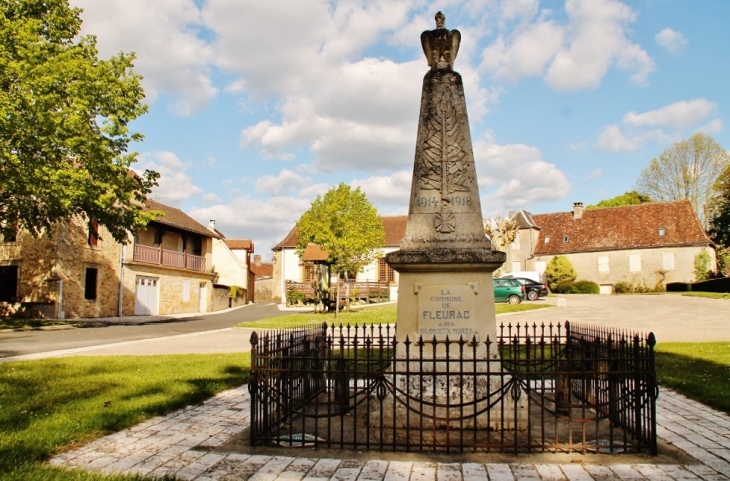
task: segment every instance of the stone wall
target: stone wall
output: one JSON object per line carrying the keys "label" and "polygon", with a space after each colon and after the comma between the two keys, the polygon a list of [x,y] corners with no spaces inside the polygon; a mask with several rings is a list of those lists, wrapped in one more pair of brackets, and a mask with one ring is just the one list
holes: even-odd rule
{"label": "stone wall", "polygon": [[274,301],[273,290],[273,282],[274,282],[272,278],[265,279],[257,279],[255,282],[255,303],[265,303]]}
{"label": "stone wall", "polygon": [[218,285],[214,285],[212,291],[212,300],[211,311],[217,311],[227,309],[230,305],[230,289],[228,286]]}
{"label": "stone wall", "polygon": [[[119,246],[105,228],[99,227],[99,239],[96,246],[88,245],[88,223],[79,216],[69,221],[57,224],[51,236],[47,232],[36,238],[26,231],[19,232],[16,243],[3,243],[0,247],[0,265],[18,265],[18,300],[24,303],[54,303],[57,307],[54,317],[62,316],[68,318],[113,316],[117,313]],[[97,270],[96,299],[85,299],[85,278],[88,268]]]}

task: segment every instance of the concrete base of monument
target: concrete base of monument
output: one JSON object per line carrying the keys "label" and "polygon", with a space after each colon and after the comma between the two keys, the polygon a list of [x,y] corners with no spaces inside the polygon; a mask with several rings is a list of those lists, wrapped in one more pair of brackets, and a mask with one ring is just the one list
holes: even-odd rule
{"label": "concrete base of monument", "polygon": [[502,373],[499,359],[483,360],[465,360],[461,367],[452,360],[433,359],[412,361],[393,361],[393,374],[386,375],[383,388],[374,394],[369,415],[370,425],[396,429],[479,430],[502,431],[522,431],[527,429],[527,395],[508,373]]}

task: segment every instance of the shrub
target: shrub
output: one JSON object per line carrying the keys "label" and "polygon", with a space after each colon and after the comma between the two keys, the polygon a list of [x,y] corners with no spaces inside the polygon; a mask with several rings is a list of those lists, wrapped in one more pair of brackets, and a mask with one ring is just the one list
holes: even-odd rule
{"label": "shrub", "polygon": [[552,290],[554,293],[565,294],[597,294],[600,292],[599,287],[595,282],[584,280],[578,281],[564,281],[557,284],[555,286]]}
{"label": "shrub", "polygon": [[[694,263],[695,282],[701,282],[706,280],[709,278],[708,273],[708,266],[711,259],[709,253],[706,251],[702,251],[695,256]],[[709,274],[713,273],[710,269]]]}
{"label": "shrub", "polygon": [[304,302],[305,298],[305,294],[302,292],[293,288],[290,288],[287,293],[287,300],[290,305],[296,305]]}
{"label": "shrub", "polygon": [[545,274],[547,282],[551,290],[555,291],[555,286],[563,282],[573,282],[578,277],[570,261],[565,256],[555,256],[550,261],[546,267]]}
{"label": "shrub", "polygon": [[619,281],[614,284],[614,290],[615,294],[630,293],[634,292],[634,289],[633,284],[626,281]]}

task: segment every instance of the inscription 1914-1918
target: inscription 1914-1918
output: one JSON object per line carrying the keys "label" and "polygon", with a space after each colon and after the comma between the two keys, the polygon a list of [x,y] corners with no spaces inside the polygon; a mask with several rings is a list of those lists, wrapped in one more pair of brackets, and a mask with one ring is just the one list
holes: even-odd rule
{"label": "inscription 1914-1918", "polygon": [[471,196],[457,196],[440,198],[435,196],[420,196],[417,201],[417,205],[421,207],[431,207],[438,208],[442,206],[442,201],[446,201],[452,206],[461,206],[470,207],[472,204],[472,200]]}

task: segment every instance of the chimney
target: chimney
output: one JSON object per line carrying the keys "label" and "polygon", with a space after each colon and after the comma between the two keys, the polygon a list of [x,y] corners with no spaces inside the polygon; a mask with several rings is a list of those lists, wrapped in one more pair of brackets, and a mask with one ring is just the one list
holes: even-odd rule
{"label": "chimney", "polygon": [[260,266],[261,264],[261,255],[254,255],[254,263],[256,266]]}
{"label": "chimney", "polygon": [[215,219],[211,219],[209,222],[208,228],[211,230],[215,231]]}
{"label": "chimney", "polygon": [[584,210],[583,203],[581,202],[575,202],[573,205],[573,219],[576,220],[582,219],[583,212]]}

